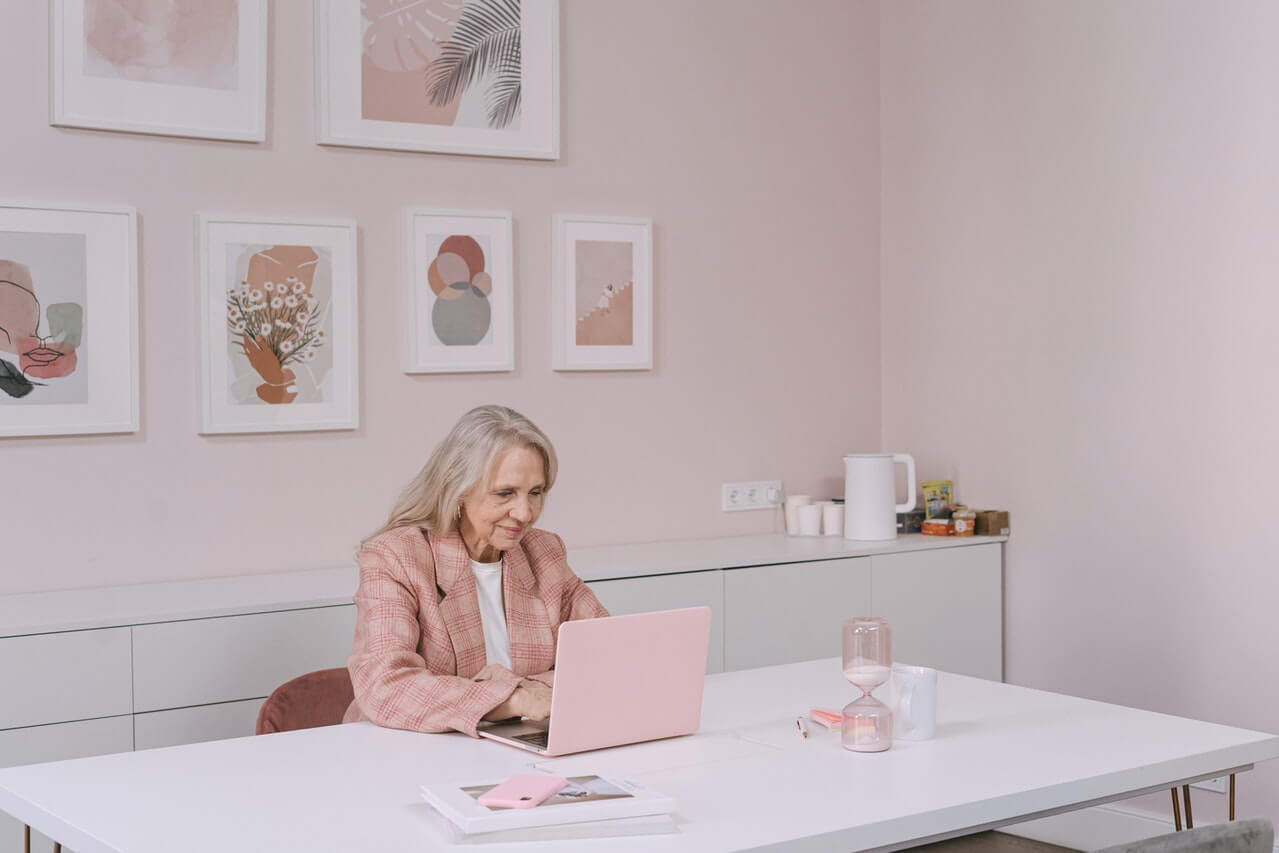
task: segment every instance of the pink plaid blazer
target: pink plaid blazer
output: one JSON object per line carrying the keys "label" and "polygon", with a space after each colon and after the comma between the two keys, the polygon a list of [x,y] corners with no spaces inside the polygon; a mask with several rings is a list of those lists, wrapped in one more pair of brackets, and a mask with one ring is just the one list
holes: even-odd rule
{"label": "pink plaid blazer", "polygon": [[558,626],[566,620],[607,616],[608,612],[567,563],[564,544],[556,534],[531,528],[515,550],[505,552],[502,588],[514,676],[477,682],[470,679],[487,664],[475,578],[460,534],[437,535],[412,526],[390,530],[365,544],[359,555],[360,580],[355,597],[357,616],[353,650],[348,662],[355,697],[343,721],[370,720],[382,726],[426,732],[457,730],[475,736],[479,719],[508,698],[524,676],[551,684]]}

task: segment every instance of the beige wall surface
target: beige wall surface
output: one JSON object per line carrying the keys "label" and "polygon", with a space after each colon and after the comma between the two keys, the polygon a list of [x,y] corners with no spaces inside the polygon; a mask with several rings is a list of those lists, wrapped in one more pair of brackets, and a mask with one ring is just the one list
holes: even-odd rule
{"label": "beige wall surface", "polygon": [[[1279,582],[1266,503],[1279,479],[1274,322],[1279,313],[1279,49],[1279,6],[1266,2],[899,2],[881,7],[882,132],[883,424],[885,446],[915,452],[922,476],[954,476],[960,500],[1013,511],[1006,580],[1006,675],[1012,682],[1244,727],[1279,731],[1279,686],[1274,677]],[[1279,768],[1273,761],[1240,779],[1240,814],[1279,816]],[[1195,816],[1219,820],[1223,796],[1196,791]],[[1168,815],[1168,796],[1145,802]]]}
{"label": "beige wall surface", "polygon": [[[878,7],[874,2],[729,0],[565,0],[561,4],[561,158],[552,162],[319,147],[314,142],[311,2],[272,3],[268,140],[258,146],[49,127],[47,10],[42,2],[0,5],[0,115],[0,196],[4,199],[132,204],[140,213],[141,432],[125,436],[0,439],[0,593],[349,565],[358,540],[382,523],[393,499],[456,417],[474,405],[498,401],[526,412],[551,435],[561,455],[561,476],[542,521],[574,546],[780,530],[776,512],[722,513],[718,496],[722,481],[781,478],[796,492],[837,488],[842,453],[879,446]],[[193,217],[199,212],[354,218],[360,225],[360,430],[347,432],[205,437],[198,435],[199,312]],[[514,214],[517,369],[508,374],[409,376],[399,370],[395,230],[406,206],[512,210]],[[655,249],[655,368],[648,372],[569,374],[550,370],[549,305],[551,215],[556,212],[652,217]]]}

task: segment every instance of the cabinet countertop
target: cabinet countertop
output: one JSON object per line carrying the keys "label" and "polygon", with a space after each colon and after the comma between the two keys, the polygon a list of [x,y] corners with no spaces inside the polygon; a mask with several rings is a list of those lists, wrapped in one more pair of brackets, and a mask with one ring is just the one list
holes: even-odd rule
{"label": "cabinet countertop", "polygon": [[[350,604],[359,578],[355,565],[333,568],[17,594],[0,596],[0,637],[4,637]],[[869,556],[1005,542],[1006,536],[938,537],[909,534],[881,542],[856,542],[837,537],[793,537],[780,534],[760,535],[569,548],[569,563],[582,579],[592,581]]]}

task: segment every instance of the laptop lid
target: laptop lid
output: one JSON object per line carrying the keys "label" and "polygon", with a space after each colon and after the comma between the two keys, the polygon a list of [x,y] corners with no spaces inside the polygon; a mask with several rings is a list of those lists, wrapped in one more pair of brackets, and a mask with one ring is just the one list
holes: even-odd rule
{"label": "laptop lid", "polygon": [[550,726],[546,754],[559,755],[692,733],[699,728],[711,619],[709,606],[688,608],[565,622],[559,628]]}

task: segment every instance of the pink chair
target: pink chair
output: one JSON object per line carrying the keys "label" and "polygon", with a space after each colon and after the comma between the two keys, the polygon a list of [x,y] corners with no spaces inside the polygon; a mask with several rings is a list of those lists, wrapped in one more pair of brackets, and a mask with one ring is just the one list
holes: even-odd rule
{"label": "pink chair", "polygon": [[276,688],[263,703],[257,719],[256,730],[257,735],[340,724],[354,697],[352,685],[347,668],[335,668],[312,672],[295,678]]}

